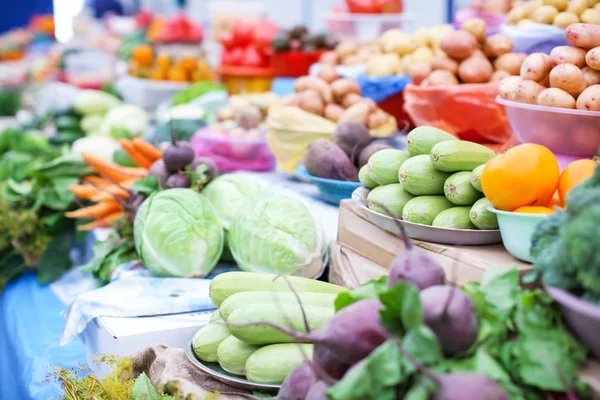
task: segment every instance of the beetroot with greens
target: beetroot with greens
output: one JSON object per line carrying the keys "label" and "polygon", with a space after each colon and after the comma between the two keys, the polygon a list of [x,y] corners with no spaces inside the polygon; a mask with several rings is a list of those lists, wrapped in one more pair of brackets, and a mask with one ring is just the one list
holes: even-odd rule
{"label": "beetroot with greens", "polygon": [[337,145],[330,140],[322,139],[318,139],[309,146],[304,155],[304,164],[308,173],[314,176],[329,179],[347,181],[358,181],[358,172],[356,168],[350,160],[346,153]]}

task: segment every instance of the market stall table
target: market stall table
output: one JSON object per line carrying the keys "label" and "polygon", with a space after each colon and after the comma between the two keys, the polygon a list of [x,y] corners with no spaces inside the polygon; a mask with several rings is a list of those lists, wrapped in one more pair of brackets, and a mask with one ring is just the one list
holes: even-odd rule
{"label": "market stall table", "polygon": [[[30,272],[8,285],[0,298],[0,353],[4,355],[0,359],[0,399],[26,399],[45,400],[58,397],[61,393],[59,385],[46,379],[53,366],[71,369],[89,365],[84,344],[79,338],[64,347],[60,347],[59,342],[65,323],[60,314],[74,299],[78,294],[95,288],[95,283],[90,275],[71,271],[53,284],[43,286],[38,283],[34,274]],[[268,181],[270,187],[279,187],[297,192],[310,201],[318,202],[317,213],[323,224],[327,240],[335,240],[337,233],[338,208],[320,202],[318,189],[313,185],[293,180],[288,176],[275,173],[255,174]],[[91,256],[91,243],[87,243],[86,254],[80,256],[80,261]],[[189,339],[183,336],[182,341]]]}

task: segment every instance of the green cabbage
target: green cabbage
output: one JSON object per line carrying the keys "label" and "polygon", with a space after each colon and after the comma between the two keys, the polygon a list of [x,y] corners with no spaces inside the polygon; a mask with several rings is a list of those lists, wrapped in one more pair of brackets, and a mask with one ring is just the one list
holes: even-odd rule
{"label": "green cabbage", "polygon": [[75,97],[73,106],[76,111],[82,115],[99,114],[103,114],[112,108],[121,104],[121,101],[113,95],[97,90],[83,90]]}
{"label": "green cabbage", "polygon": [[238,215],[245,205],[265,190],[265,185],[258,179],[248,174],[238,173],[240,174],[228,174],[220,176],[210,183],[202,192],[212,203],[225,230],[229,230],[233,221]]}
{"label": "green cabbage", "polygon": [[285,192],[266,192],[254,201],[247,205],[233,222],[229,234],[229,245],[234,258],[240,268],[245,271],[281,274],[302,274],[304,269],[313,271],[322,264],[325,248],[323,230],[320,222],[313,214],[305,202],[293,195]]}
{"label": "green cabbage", "polygon": [[134,224],[134,235],[137,252],[146,267],[155,274],[159,276],[192,277],[203,277],[210,273],[218,261],[223,251],[224,235],[224,230],[210,201],[192,189],[171,189],[156,193],[149,197],[138,210]]}

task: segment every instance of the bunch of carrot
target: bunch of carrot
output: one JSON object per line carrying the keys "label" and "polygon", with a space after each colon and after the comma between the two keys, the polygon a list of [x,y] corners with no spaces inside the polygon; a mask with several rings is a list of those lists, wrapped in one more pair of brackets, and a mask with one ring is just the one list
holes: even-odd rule
{"label": "bunch of carrot", "polygon": [[82,178],[82,183],[78,185],[72,185],[68,188],[78,199],[91,201],[96,203],[65,214],[66,217],[80,219],[94,219],[89,223],[78,227],[82,232],[97,228],[108,227],[114,222],[126,216],[127,211],[123,207],[131,195],[130,189],[133,183],[148,176],[148,168],[156,161],[162,157],[161,151],[150,144],[140,139],[120,140],[123,148],[140,167],[133,168],[121,166],[115,163],[104,160],[88,153],[82,154],[83,160],[97,175],[90,175]]}

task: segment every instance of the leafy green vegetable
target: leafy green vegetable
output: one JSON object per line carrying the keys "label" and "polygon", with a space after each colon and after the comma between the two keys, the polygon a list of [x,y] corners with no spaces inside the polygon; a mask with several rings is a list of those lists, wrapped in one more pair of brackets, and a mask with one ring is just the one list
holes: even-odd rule
{"label": "leafy green vegetable", "polygon": [[413,285],[406,282],[401,282],[379,295],[380,300],[384,306],[380,311],[381,322],[389,331],[401,336],[410,329],[421,327],[423,323],[423,317],[418,289]]}
{"label": "leafy green vegetable", "polygon": [[20,108],[21,104],[21,91],[16,89],[6,89],[2,88],[0,91],[0,117],[11,117],[16,115]]}
{"label": "leafy green vegetable", "polygon": [[110,282],[112,274],[118,266],[127,262],[133,261],[139,259],[135,250],[133,236],[131,232],[128,236],[123,234],[123,228],[109,235],[108,240],[96,242],[93,249],[94,255],[92,260],[87,264],[80,268],[84,271],[91,272],[96,278],[100,280],[102,284],[106,284]]}
{"label": "leafy green vegetable", "polygon": [[381,293],[387,291],[387,277],[385,275],[376,280],[372,280],[351,291],[340,293],[335,300],[335,306],[336,312],[360,300],[372,298],[378,298]]}
{"label": "leafy green vegetable", "polygon": [[538,226],[533,236],[531,252],[535,273],[531,278],[541,277],[545,285],[560,287],[592,303],[600,305],[600,253],[596,245],[600,239],[597,227],[600,222],[600,166],[598,166],[593,177],[575,187],[569,194],[566,201],[566,209],[544,219]]}

